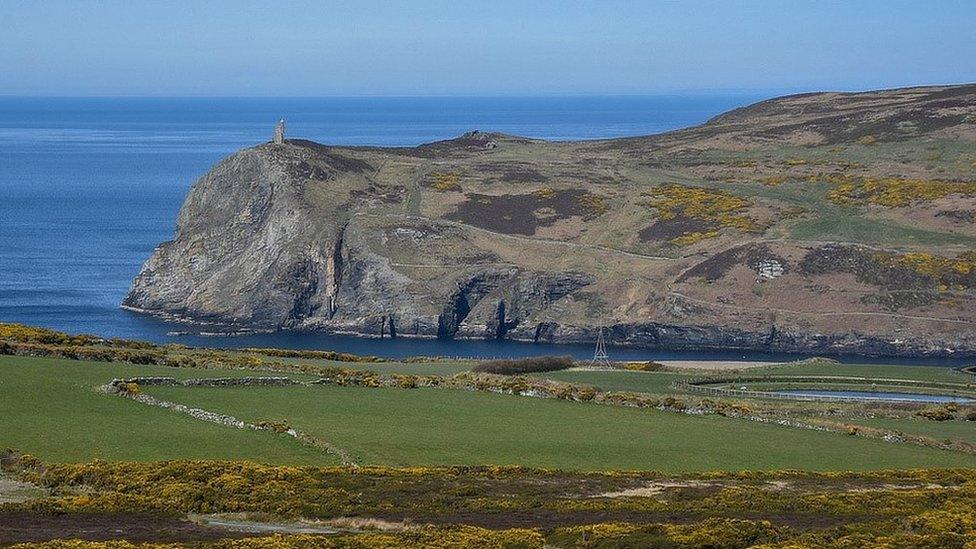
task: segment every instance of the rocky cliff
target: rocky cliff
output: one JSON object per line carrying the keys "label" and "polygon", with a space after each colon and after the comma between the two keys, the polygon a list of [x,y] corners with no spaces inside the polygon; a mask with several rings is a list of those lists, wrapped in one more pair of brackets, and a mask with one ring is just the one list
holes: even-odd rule
{"label": "rocky cliff", "polygon": [[643,138],[557,143],[483,132],[411,148],[330,147],[299,139],[247,148],[225,159],[194,184],[181,210],[174,239],[159,246],[143,267],[123,305],[150,313],[248,328],[310,330],[384,337],[498,338],[561,342],[589,341],[606,325],[613,343],[672,348],[735,348],[808,352],[907,355],[976,352],[976,86],[949,86],[848,94],[806,94],[767,101],[722,115],[699,127]]}

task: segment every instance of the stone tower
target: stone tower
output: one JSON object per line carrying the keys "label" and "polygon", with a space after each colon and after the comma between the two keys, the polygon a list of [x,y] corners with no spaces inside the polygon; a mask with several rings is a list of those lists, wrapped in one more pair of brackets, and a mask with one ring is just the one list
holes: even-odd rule
{"label": "stone tower", "polygon": [[285,125],[285,121],[282,119],[278,121],[278,122],[275,128],[274,138],[273,142],[277,145],[282,145],[284,142]]}

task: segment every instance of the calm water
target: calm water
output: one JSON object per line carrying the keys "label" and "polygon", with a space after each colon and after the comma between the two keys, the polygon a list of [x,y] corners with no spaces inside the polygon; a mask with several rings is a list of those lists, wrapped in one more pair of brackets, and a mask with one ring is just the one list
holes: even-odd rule
{"label": "calm water", "polygon": [[948,395],[938,395],[915,393],[887,392],[855,391],[829,390],[785,390],[783,391],[774,391],[775,394],[810,397],[834,397],[847,398],[853,400],[875,400],[897,402],[913,402],[946,403],[952,402],[965,403],[973,402],[972,399]]}
{"label": "calm water", "polygon": [[[288,135],[334,144],[408,145],[452,137],[473,129],[492,130],[528,136],[562,140],[650,134],[700,123],[721,112],[759,100],[762,96],[712,95],[702,96],[547,98],[183,99],[30,99],[0,98],[0,321],[15,321],[70,331],[121,337],[221,346],[272,345],[300,348],[330,348],[391,356],[425,354],[475,356],[515,356],[552,352],[590,355],[589,346],[543,346],[507,342],[377,341],[311,335],[271,334],[224,338],[166,335],[188,328],[123,311],[118,307],[133,277],[158,243],[171,238],[180,204],[192,182],[223,157],[240,148],[268,140],[277,118],[288,119]],[[672,353],[617,350],[614,358],[704,356],[700,353]],[[712,353],[708,358],[759,358],[762,354]],[[785,359],[788,355],[768,355],[769,359]]]}

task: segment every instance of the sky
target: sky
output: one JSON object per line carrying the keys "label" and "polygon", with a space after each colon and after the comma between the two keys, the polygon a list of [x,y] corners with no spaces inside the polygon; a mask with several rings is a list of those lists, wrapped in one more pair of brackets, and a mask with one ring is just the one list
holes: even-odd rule
{"label": "sky", "polygon": [[260,1],[247,0],[169,1],[0,0],[0,96],[315,96],[667,94],[692,92],[857,90],[912,85],[976,81],[976,1],[972,0],[768,0],[682,1],[564,0]]}

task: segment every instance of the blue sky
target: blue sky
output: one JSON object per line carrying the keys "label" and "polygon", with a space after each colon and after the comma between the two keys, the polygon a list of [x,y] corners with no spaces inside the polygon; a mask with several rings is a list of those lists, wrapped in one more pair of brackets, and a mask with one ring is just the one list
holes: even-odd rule
{"label": "blue sky", "polygon": [[303,2],[283,0],[260,2],[247,0],[191,2],[4,0],[0,3],[0,95],[278,96],[640,94],[723,90],[848,90],[921,84],[976,81],[976,1],[827,0],[682,1],[512,1],[504,0]]}

